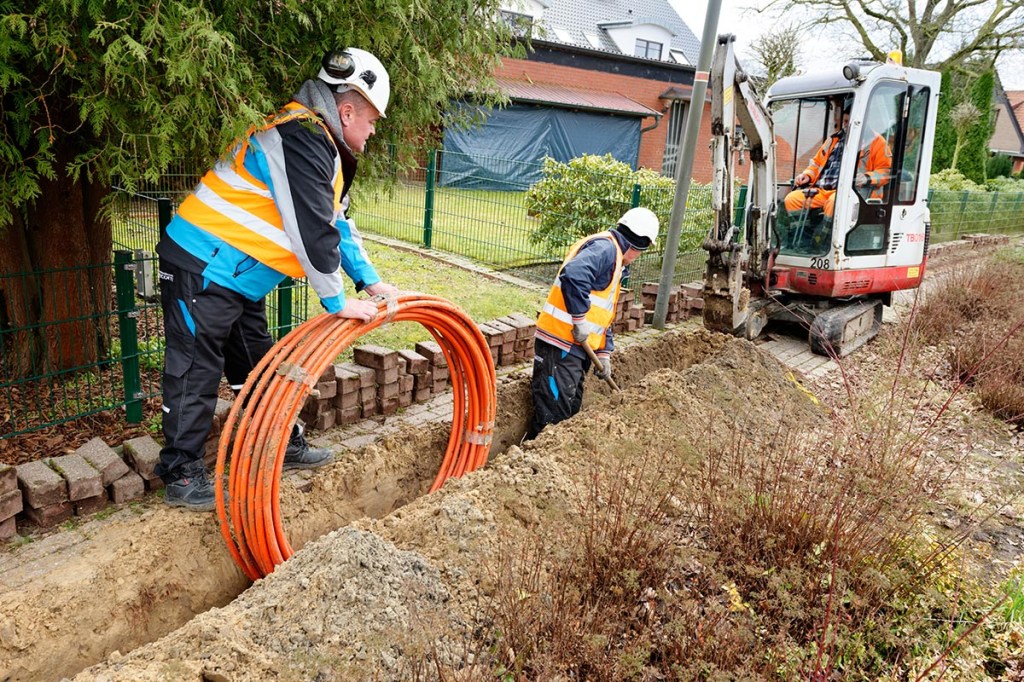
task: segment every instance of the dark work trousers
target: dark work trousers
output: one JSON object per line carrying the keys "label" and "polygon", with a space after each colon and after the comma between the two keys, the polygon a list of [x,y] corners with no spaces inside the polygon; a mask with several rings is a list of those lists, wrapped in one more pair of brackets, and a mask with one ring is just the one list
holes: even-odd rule
{"label": "dark work trousers", "polygon": [[535,354],[531,387],[534,409],[534,414],[525,437],[526,441],[535,438],[546,425],[560,422],[576,414],[581,408],[583,396],[583,385],[585,376],[591,365],[589,358],[580,357],[540,340],[535,340]]}
{"label": "dark work trousers", "polygon": [[156,472],[167,483],[179,479],[182,467],[203,457],[216,405],[220,380],[223,374],[237,392],[250,372],[274,344],[268,330],[263,300],[254,302],[237,293],[206,280],[200,275],[183,270],[165,261],[160,262],[160,284],[166,343],[163,382],[163,432],[165,443]]}

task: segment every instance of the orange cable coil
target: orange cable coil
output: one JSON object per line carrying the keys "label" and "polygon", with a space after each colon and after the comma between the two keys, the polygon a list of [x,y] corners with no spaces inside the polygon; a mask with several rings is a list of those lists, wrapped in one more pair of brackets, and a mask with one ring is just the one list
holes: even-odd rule
{"label": "orange cable coil", "polygon": [[[496,379],[494,363],[485,338],[465,312],[443,298],[403,291],[396,296],[375,298],[379,311],[373,320],[365,323],[325,313],[303,323],[280,340],[255,367],[232,406],[219,441],[215,479],[216,507],[222,534],[235,561],[251,580],[262,578],[293,554],[282,524],[279,497],[284,454],[297,415],[316,382],[339,355],[361,336],[391,321],[415,321],[421,323],[439,344],[450,371],[454,394],[452,427],[444,457],[430,491],[436,491],[449,477],[460,477],[486,463],[492,437],[496,408]],[[225,470],[229,461],[227,500],[224,491]]]}

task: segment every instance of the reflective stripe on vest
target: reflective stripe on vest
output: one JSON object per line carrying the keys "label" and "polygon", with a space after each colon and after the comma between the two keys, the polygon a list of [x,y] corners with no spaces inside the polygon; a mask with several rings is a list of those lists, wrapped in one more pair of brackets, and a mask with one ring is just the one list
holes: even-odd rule
{"label": "reflective stripe on vest", "polygon": [[[253,128],[247,134],[245,140],[236,147],[230,160],[221,159],[205,174],[195,191],[184,200],[177,212],[185,220],[218,237],[234,247],[277,271],[293,277],[302,277],[305,273],[294,253],[291,242],[284,229],[283,220],[267,184],[254,177],[243,165],[252,136],[292,120],[307,120],[323,129],[334,147],[333,138],[324,123],[311,112],[294,101],[286,106],[284,111],[259,129]],[[341,211],[340,198],[344,183],[340,167],[340,158],[336,151],[335,174],[333,180],[335,214]]]}
{"label": "reflective stripe on vest", "polygon": [[613,275],[608,287],[600,291],[592,291],[589,296],[590,306],[583,322],[589,334],[587,344],[596,351],[606,346],[606,331],[613,321],[617,302],[619,296],[623,254],[618,242],[610,232],[606,231],[584,238],[573,245],[560,268],[537,322],[538,330],[570,344],[574,343],[572,333],[573,324],[572,315],[567,312],[560,283],[561,272],[584,244],[597,239],[610,239],[616,251],[616,261]]}

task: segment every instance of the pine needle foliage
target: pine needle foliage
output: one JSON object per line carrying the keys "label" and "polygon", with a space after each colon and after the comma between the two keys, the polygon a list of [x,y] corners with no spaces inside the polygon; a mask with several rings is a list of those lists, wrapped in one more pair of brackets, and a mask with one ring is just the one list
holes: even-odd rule
{"label": "pine needle foliage", "polygon": [[519,49],[499,13],[499,0],[156,0],[0,0],[0,231],[10,224],[19,208],[35,200],[60,199],[42,196],[41,182],[61,175],[106,184],[115,178],[131,187],[142,180],[155,180],[175,158],[211,160],[248,129],[285,103],[306,78],[315,77],[322,54],[333,47],[356,46],[373,51],[390,70],[393,101],[372,145],[380,150],[385,142],[412,143],[414,136],[433,136],[449,101],[470,91],[495,92],[491,76],[501,57]]}

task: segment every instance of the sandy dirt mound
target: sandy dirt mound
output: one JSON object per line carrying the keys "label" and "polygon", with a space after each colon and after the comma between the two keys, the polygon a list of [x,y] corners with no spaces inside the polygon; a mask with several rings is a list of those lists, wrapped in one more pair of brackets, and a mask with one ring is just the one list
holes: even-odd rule
{"label": "sandy dirt mound", "polygon": [[[115,650],[126,651],[163,636],[210,607],[226,605],[248,587],[248,581],[228,555],[216,517],[168,508],[154,498],[100,521],[90,521],[71,531],[51,535],[0,558],[0,570],[4,576],[0,593],[0,680],[58,679],[106,657]],[[292,547],[300,548],[309,540],[365,516],[382,516],[425,493],[437,470],[449,428],[436,423],[410,433],[399,433],[357,452],[341,453],[335,463],[317,473],[307,493],[294,488],[304,480],[289,477],[282,486],[282,513]]]}
{"label": "sandy dirt mound", "polygon": [[[738,432],[753,432],[777,421],[782,413],[810,428],[824,422],[824,413],[775,361],[743,341],[697,334],[698,350],[659,358],[650,353],[629,356],[636,366],[670,364],[682,370],[660,369],[615,396],[596,396],[580,416],[546,431],[535,442],[495,457],[488,467],[377,520],[366,519],[310,543],[270,577],[255,584],[230,605],[204,614],[161,640],[82,672],[75,680],[258,679],[408,679],[426,651],[456,666],[471,654],[463,644],[489,588],[489,570],[501,543],[576,512],[580,492],[595,470],[621,458],[656,453],[658,457],[696,467],[707,448],[732,442]],[[695,359],[706,360],[684,370]]]}

